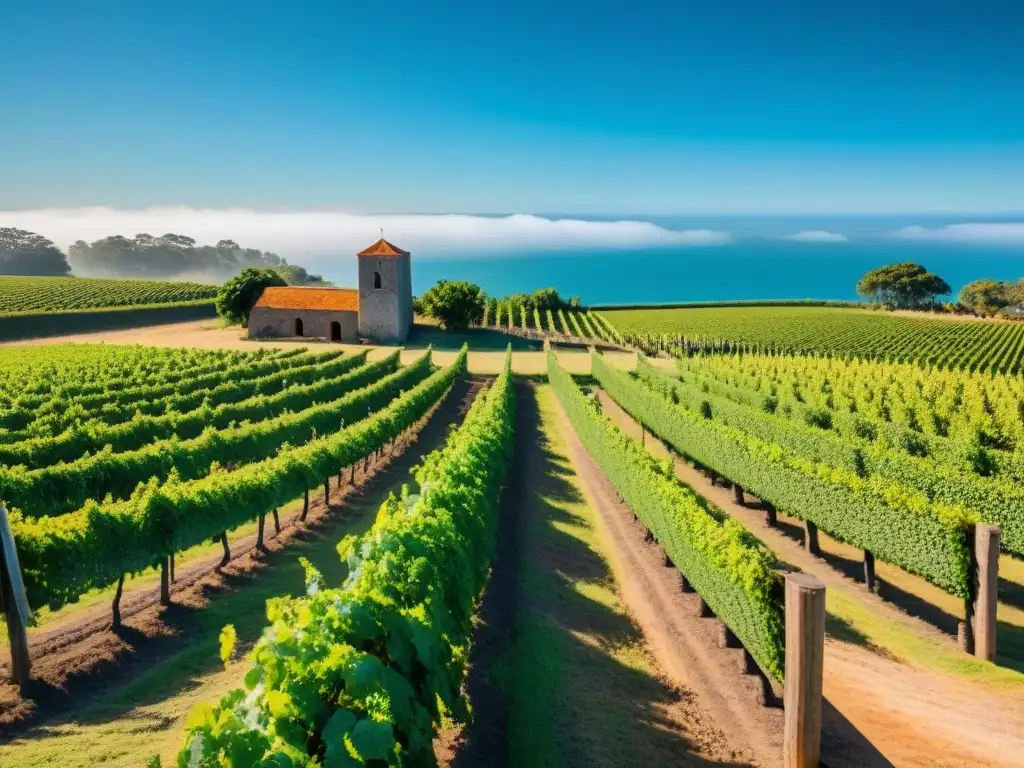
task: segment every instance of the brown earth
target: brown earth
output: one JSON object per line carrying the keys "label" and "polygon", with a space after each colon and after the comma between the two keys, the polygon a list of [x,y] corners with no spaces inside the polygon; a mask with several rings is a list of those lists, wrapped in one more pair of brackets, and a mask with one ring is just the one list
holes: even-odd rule
{"label": "brown earth", "polygon": [[[743,766],[759,764],[754,755],[695,691],[690,681],[657,664],[662,657],[650,635],[641,636],[629,592],[633,579],[619,567],[621,540],[599,529],[600,554],[582,549],[575,540],[560,536],[536,538],[541,529],[581,524],[552,513],[545,499],[583,491],[582,500],[595,510],[608,503],[606,488],[593,493],[594,467],[581,463],[570,446],[575,439],[562,419],[555,425],[566,445],[552,445],[543,433],[536,386],[520,383],[515,452],[502,503],[498,552],[478,616],[467,688],[477,718],[463,731],[448,728],[434,745],[443,766],[503,766],[509,764],[508,703],[494,676],[529,620],[536,620],[583,645],[575,662],[566,662],[570,671],[565,683],[576,695],[579,709],[595,709],[597,718],[615,711],[629,719],[613,725],[646,742],[641,748],[629,741],[615,755],[596,746],[603,739],[583,713],[558,713],[574,724],[563,746],[563,764],[618,766],[645,755],[650,765],[695,766]],[[561,584],[571,574],[586,574],[588,581],[613,583],[629,603],[630,616],[613,619],[590,602],[555,593],[538,596],[524,582],[527,558],[531,566]],[[634,637],[651,667],[649,683],[624,685],[611,678],[620,674],[603,643],[628,643]],[[565,451],[573,457],[570,464],[552,463]],[[608,697],[626,697],[611,706]],[[603,662],[582,661],[600,655]],[[545,726],[558,730],[556,723],[545,721]],[[612,551],[611,566],[603,558]]]}
{"label": "brown earth", "polygon": [[[825,695],[831,705],[891,763],[900,766],[1024,766],[1024,699],[1019,692],[1008,693],[987,689],[972,682],[901,663],[877,649],[845,642],[835,633],[826,639],[824,678]],[[930,623],[909,614],[865,588],[824,559],[810,554],[785,526],[793,527],[784,515],[778,515],[782,526],[773,529],[764,523],[764,511],[736,503],[732,490],[715,484],[683,460],[675,456],[677,477],[764,541],[780,559],[820,578],[829,590],[839,590],[886,621],[898,623],[916,635],[952,644],[947,635]],[[640,426],[602,391],[597,392],[605,414],[634,438],[641,438]],[[670,455],[668,449],[647,432],[644,442],[658,456]],[[830,736],[826,733],[823,746],[827,754]],[[837,744],[849,737],[839,733]],[[841,764],[826,757],[830,766]]]}
{"label": "brown earth", "polygon": [[[483,379],[459,379],[443,402],[428,416],[395,441],[392,451],[385,451],[364,470],[363,462],[357,463],[354,483],[350,467],[330,481],[330,504],[326,503],[322,487],[310,495],[310,509],[305,523],[299,520],[301,500],[281,512],[281,532],[276,535],[272,515],[266,515],[266,553],[257,552],[255,533],[230,540],[232,559],[224,569],[219,568],[221,553],[194,561],[177,573],[171,592],[172,606],[160,606],[158,590],[152,587],[134,588],[128,582],[121,604],[123,627],[113,630],[109,605],[105,603],[70,613],[30,636],[33,681],[23,690],[10,683],[0,684],[0,737],[6,739],[22,732],[39,721],[109,692],[186,640],[191,630],[189,616],[222,594],[239,589],[273,564],[274,556],[293,541],[326,534],[356,508],[381,501],[388,491],[407,479],[409,470],[443,442],[453,426],[461,422],[484,383]],[[8,662],[0,663],[0,674],[6,679]]]}

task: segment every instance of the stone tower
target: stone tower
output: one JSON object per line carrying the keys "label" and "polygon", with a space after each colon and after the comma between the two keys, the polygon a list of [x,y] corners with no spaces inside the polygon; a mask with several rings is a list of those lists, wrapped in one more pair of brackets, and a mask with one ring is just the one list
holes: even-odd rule
{"label": "stone tower", "polygon": [[413,323],[411,275],[411,254],[382,239],[357,254],[359,283],[359,309],[358,328],[360,337],[383,343],[404,343]]}

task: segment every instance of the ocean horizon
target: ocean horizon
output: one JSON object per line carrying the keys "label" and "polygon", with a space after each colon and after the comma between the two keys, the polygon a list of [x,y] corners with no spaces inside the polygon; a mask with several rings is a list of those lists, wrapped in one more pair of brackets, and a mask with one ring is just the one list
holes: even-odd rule
{"label": "ocean horizon", "polygon": [[[946,280],[954,292],[943,299],[953,301],[962,286],[980,278],[1016,280],[1024,276],[1024,240],[1015,241],[1016,235],[992,237],[983,227],[992,224],[1010,224],[1024,229],[1020,215],[762,216],[581,216],[545,214],[545,218],[570,218],[586,221],[643,221],[676,231],[710,231],[728,234],[727,242],[703,245],[662,244],[632,247],[492,248],[476,251],[462,247],[450,254],[439,248],[420,253],[409,244],[414,256],[414,290],[418,295],[440,279],[466,280],[479,284],[489,295],[507,295],[552,286],[565,296],[580,296],[586,305],[643,304],[780,299],[857,300],[856,282],[866,271],[894,262],[915,261]],[[329,279],[351,279],[317,264]],[[981,224],[981,231],[959,229]],[[804,239],[790,239],[803,233]]]}

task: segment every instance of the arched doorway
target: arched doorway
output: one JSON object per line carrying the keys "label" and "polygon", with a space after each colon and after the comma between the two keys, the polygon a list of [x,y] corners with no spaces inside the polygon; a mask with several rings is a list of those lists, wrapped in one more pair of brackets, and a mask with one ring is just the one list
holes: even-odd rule
{"label": "arched doorway", "polygon": [[303,322],[301,318],[295,318],[295,336],[300,337],[304,336],[303,327]]}
{"label": "arched doorway", "polygon": [[339,342],[342,340],[341,333],[341,329],[340,322],[336,321],[332,321],[330,324],[330,340],[333,342]]}

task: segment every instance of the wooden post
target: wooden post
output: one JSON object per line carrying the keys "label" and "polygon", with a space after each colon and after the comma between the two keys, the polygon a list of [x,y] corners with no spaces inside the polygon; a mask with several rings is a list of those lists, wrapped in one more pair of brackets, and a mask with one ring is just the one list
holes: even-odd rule
{"label": "wooden post", "polygon": [[817,525],[808,520],[804,520],[804,525],[805,529],[804,544],[808,552],[813,555],[820,555],[820,551]]}
{"label": "wooden post", "polygon": [[766,514],[766,524],[770,527],[774,527],[778,524],[776,507],[770,503],[765,502],[764,506]]}
{"label": "wooden post", "polygon": [[25,686],[30,682],[31,666],[30,654],[27,634],[27,626],[31,619],[22,578],[12,531],[10,527],[6,508],[0,505],[0,575],[0,606],[5,614],[11,655],[11,680],[20,686]]}
{"label": "wooden post", "polygon": [[355,483],[356,477],[356,462],[354,462],[351,467],[351,482],[354,486]]}
{"label": "wooden post", "polygon": [[710,608],[706,603],[702,597],[698,594],[698,616],[704,618],[715,616],[714,615]]}
{"label": "wooden post", "polygon": [[825,599],[825,586],[820,580],[806,573],[788,573],[785,582],[785,614],[786,632],[784,700],[784,768],[817,768],[820,761],[823,677]]}
{"label": "wooden post", "polygon": [[170,594],[169,587],[170,583],[169,574],[169,557],[161,558],[160,596],[160,603],[163,605],[170,605]]}
{"label": "wooden post", "polygon": [[336,485],[340,493],[342,485],[343,480],[342,475],[342,469],[339,469],[336,478]]}
{"label": "wooden post", "polygon": [[307,488],[304,492],[304,498],[303,509],[299,519],[303,522],[305,521],[308,513],[309,507],[309,492]]}
{"label": "wooden post", "polygon": [[734,483],[733,488],[734,495],[734,499],[735,503],[743,507],[745,504],[744,490],[741,485]]}
{"label": "wooden post", "polygon": [[175,555],[173,551],[169,557],[169,570],[170,580],[172,584],[176,581],[175,572]]}
{"label": "wooden post", "polygon": [[281,531],[281,528],[278,511],[278,508],[274,507],[272,513],[273,517],[275,526],[275,535],[279,535]]}
{"label": "wooden post", "polygon": [[988,661],[996,661],[996,651],[998,564],[1001,530],[998,526],[987,524],[977,524],[974,528],[972,565],[974,586],[973,597],[972,625],[975,657]]}
{"label": "wooden post", "polygon": [[874,591],[875,581],[875,559],[872,553],[865,550],[864,555],[864,566],[865,584],[868,591]]}
{"label": "wooden post", "polygon": [[123,588],[125,575],[122,573],[119,578],[114,598],[112,602],[112,626],[114,629],[121,627],[120,601],[123,593]]}
{"label": "wooden post", "polygon": [[325,479],[324,483],[325,505],[329,507],[330,501],[330,497],[329,480]]}

